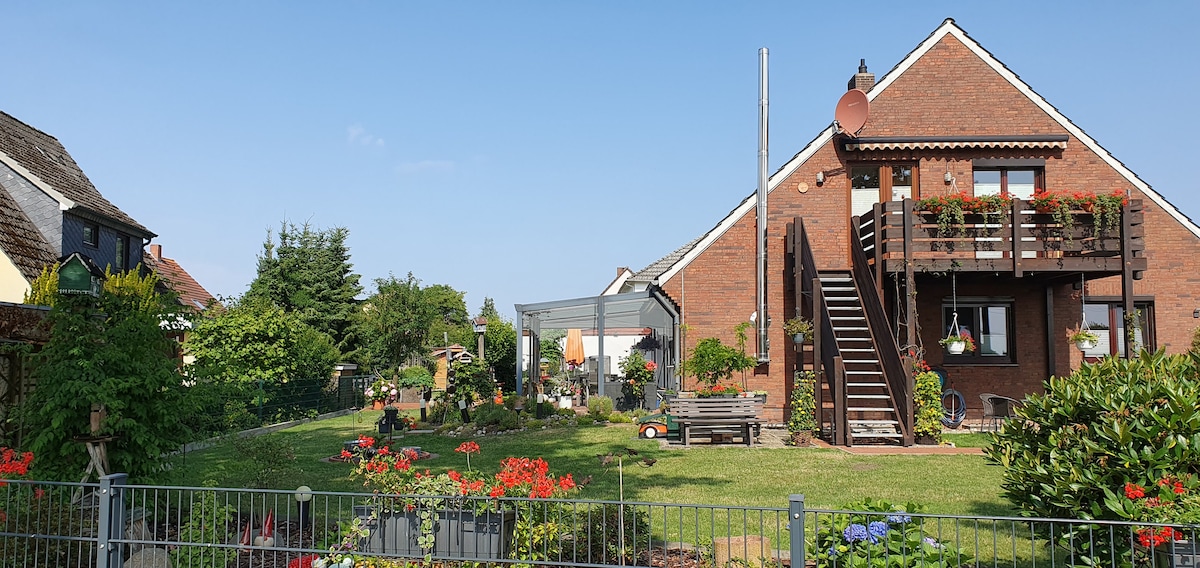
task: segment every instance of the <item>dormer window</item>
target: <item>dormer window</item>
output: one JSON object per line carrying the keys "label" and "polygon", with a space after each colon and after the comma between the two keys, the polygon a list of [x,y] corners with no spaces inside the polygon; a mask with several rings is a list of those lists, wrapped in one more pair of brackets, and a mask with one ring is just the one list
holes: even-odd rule
{"label": "dormer window", "polygon": [[90,247],[98,247],[99,239],[99,226],[92,223],[84,223],[83,228],[83,244]]}

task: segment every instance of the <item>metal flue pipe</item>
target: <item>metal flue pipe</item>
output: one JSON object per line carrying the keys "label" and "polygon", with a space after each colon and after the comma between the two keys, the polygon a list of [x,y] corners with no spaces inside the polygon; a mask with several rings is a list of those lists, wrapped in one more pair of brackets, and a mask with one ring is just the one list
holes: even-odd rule
{"label": "metal flue pipe", "polygon": [[769,361],[768,315],[766,290],[767,282],[767,202],[768,180],[768,50],[762,47],[759,52],[760,62],[759,134],[758,153],[758,176],[756,214],[757,259],[756,268],[757,294],[757,316],[756,320],[758,352],[757,359],[760,363]]}

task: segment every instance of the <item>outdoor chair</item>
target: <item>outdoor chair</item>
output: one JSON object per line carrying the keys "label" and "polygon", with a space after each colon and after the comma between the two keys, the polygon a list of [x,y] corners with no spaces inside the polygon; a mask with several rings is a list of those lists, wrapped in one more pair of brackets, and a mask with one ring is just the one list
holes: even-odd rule
{"label": "outdoor chair", "polygon": [[992,424],[992,430],[998,430],[1000,423],[1013,415],[1016,406],[1020,404],[1019,400],[992,393],[984,393],[980,394],[983,405],[983,418],[981,424],[981,431],[988,431],[988,424]]}

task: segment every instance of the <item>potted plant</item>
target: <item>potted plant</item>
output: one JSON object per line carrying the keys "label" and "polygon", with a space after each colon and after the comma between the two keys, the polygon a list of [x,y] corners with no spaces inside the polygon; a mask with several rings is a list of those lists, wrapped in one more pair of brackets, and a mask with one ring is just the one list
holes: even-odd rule
{"label": "potted plant", "polygon": [[[393,450],[383,445],[368,456],[365,449],[377,446],[373,438],[363,436],[359,447],[364,449],[354,471],[376,495],[367,506],[357,506],[359,514],[367,517],[365,525],[370,532],[366,540],[367,552],[382,552],[398,556],[463,555],[505,559],[512,546],[517,513],[511,506],[495,500],[502,497],[563,498],[577,488],[572,475],[554,476],[544,460],[512,457],[501,460],[501,471],[489,479],[469,469],[464,473],[453,470],[437,474],[417,471],[412,465],[417,456],[411,449]],[[479,452],[478,443],[464,442],[455,451],[469,455]]]}
{"label": "potted plant", "polygon": [[1148,483],[1126,482],[1119,493],[1104,487],[1105,506],[1123,520],[1147,523],[1134,529],[1135,557],[1156,568],[1172,568],[1197,565],[1200,555],[1195,543],[1188,539],[1193,531],[1165,525],[1193,525],[1200,521],[1200,496],[1197,479],[1190,475],[1182,476],[1168,475]]}
{"label": "potted plant", "polygon": [[950,335],[938,342],[944,346],[948,353],[952,355],[959,355],[965,352],[973,352],[976,348],[975,342],[969,333],[960,330],[958,334]]}
{"label": "potted plant", "polygon": [[372,407],[375,411],[382,409],[387,405],[395,402],[399,393],[396,382],[386,381],[380,376],[364,391],[365,396],[372,401]]}
{"label": "potted plant", "polygon": [[791,444],[800,447],[806,447],[810,445],[815,433],[819,428],[816,417],[815,394],[815,374],[811,371],[795,371],[794,376],[794,383],[790,401],[791,411],[787,425]]}
{"label": "potted plant", "polygon": [[936,215],[936,220],[938,227],[938,237],[962,237],[966,235],[965,218],[965,211],[969,209],[974,198],[963,191],[954,194],[934,196],[917,201],[915,205],[917,212],[927,211]]}
{"label": "potted plant", "polygon": [[1107,234],[1120,226],[1122,208],[1129,203],[1125,193],[1119,189],[1107,194],[1094,195],[1094,215],[1093,236],[1098,237]]}
{"label": "potted plant", "polygon": [[795,317],[785,321],[783,325],[783,329],[786,334],[792,336],[794,342],[799,344],[811,339],[813,334],[813,326],[811,321],[801,317]]}
{"label": "potted plant", "polygon": [[1037,190],[1030,202],[1037,213],[1050,214],[1053,223],[1059,226],[1058,233],[1067,244],[1072,241],[1072,233],[1075,223],[1072,208],[1075,204],[1075,199],[1071,196],[1060,193]]}
{"label": "potted plant", "polygon": [[631,350],[630,354],[621,361],[619,366],[624,376],[624,381],[622,385],[622,390],[627,400],[632,400],[637,408],[642,408],[644,401],[646,384],[654,380],[657,363],[646,360],[639,350]]}
{"label": "potted plant", "polygon": [[[722,381],[728,381],[735,372],[751,369],[757,364],[756,360],[735,347],[724,345],[718,338],[703,338],[697,343],[689,357],[682,362],[681,366],[682,372],[686,375],[694,376],[698,382],[711,388]],[[697,389],[697,397],[702,389]]]}
{"label": "potted plant", "polygon": [[1074,342],[1079,350],[1084,351],[1094,349],[1098,344],[1099,338],[1098,334],[1085,327],[1072,330],[1069,334],[1069,341]]}

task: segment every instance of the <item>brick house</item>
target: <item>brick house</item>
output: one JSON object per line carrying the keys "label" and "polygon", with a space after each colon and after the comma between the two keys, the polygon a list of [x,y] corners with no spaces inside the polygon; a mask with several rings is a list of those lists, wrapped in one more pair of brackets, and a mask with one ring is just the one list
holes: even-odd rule
{"label": "brick house", "polygon": [[[751,344],[763,361],[747,380],[748,388],[768,391],[767,421],[783,422],[794,371],[802,367],[819,371],[823,424],[838,443],[913,442],[910,351],[946,373],[953,388],[963,393],[970,417],[982,413],[981,392],[1019,398],[1040,390],[1047,376],[1068,373],[1086,357],[1126,353],[1131,343],[1175,353],[1188,349],[1199,301],[1195,284],[1200,268],[1200,228],[948,19],[879,81],[862,65],[847,87],[864,91],[870,108],[868,121],[856,136],[830,125],[777,171],[767,182],[766,346]],[[756,311],[756,195],[751,195],[705,235],[630,278],[660,289],[680,306],[684,355],[704,336],[734,342],[734,327]],[[1050,215],[1038,213],[1028,201],[1036,189],[1067,192],[1126,193],[1119,226],[1096,233],[1091,213],[1076,211],[1074,229],[1065,228]],[[954,239],[939,232],[934,213],[917,211],[915,200],[961,192],[976,196],[1005,192],[1017,198],[1000,219],[969,215]],[[798,347],[782,332],[781,322],[799,314],[814,320],[817,336],[813,345]],[[959,328],[972,334],[980,346],[974,353],[949,356],[938,342],[952,328],[956,313]],[[1102,336],[1099,346],[1082,353],[1066,337],[1084,321]]]}

